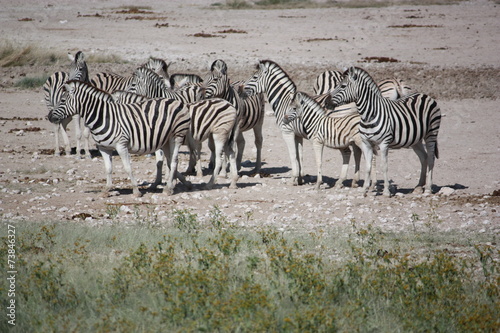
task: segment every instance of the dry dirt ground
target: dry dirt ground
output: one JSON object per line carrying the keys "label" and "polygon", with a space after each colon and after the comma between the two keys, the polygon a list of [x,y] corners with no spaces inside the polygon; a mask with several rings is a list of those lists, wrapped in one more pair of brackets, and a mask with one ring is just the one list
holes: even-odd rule
{"label": "dry dirt ground", "polygon": [[[286,147],[269,108],[264,124],[263,173],[258,176],[251,175],[255,153],[252,132],[245,135],[247,142],[238,190],[230,190],[226,179],[219,179],[219,186],[206,191],[201,183],[208,181],[208,173],[201,179],[190,177],[195,189],[189,191],[179,183],[173,196],[146,189],[154,177],[154,157],[133,157],[134,172],[142,186],[143,198],[134,198],[127,178],[118,157],[114,157],[114,196],[104,198],[99,194],[104,185],[104,165],[94,146],[92,159],[77,159],[76,155],[53,157],[54,137],[51,124],[45,118],[47,113],[41,89],[32,90],[13,88],[13,84],[25,76],[48,75],[57,70],[66,70],[69,63],[58,66],[29,66],[0,68],[0,215],[2,220],[15,221],[75,220],[83,223],[102,224],[113,220],[125,224],[141,219],[161,223],[168,223],[172,209],[191,209],[204,219],[215,204],[233,221],[248,225],[270,225],[287,230],[324,228],[328,226],[348,226],[353,222],[372,225],[386,231],[432,228],[437,231],[466,231],[488,233],[495,240],[500,232],[500,109],[498,102],[500,91],[500,5],[494,1],[464,1],[457,4],[412,6],[399,3],[389,7],[284,9],[276,10],[223,10],[210,5],[212,1],[141,1],[145,12],[133,13],[119,1],[23,1],[21,6],[17,1],[1,0],[0,31],[4,39],[23,45],[33,45],[65,52],[81,50],[87,55],[116,54],[127,63],[88,63],[91,73],[105,70],[127,75],[151,56],[162,58],[171,63],[169,73],[187,72],[205,75],[211,62],[219,58],[227,62],[230,76],[235,80],[250,78],[258,59],[271,59],[280,64],[304,92],[312,92],[313,79],[324,70],[344,68],[353,65],[365,68],[378,80],[395,76],[405,79],[415,90],[429,94],[438,100],[443,116],[439,139],[440,158],[436,163],[434,177],[436,194],[425,196],[410,193],[417,182],[420,163],[411,149],[390,151],[390,177],[398,192],[391,198],[372,195],[364,197],[359,190],[348,187],[338,190],[333,188],[340,172],[340,153],[325,149],[323,173],[326,184],[318,192],[314,188],[316,169],[311,143],[304,144],[307,184],[295,187],[290,184],[290,164]],[[187,167],[187,150],[183,147],[180,169]],[[75,148],[73,125],[69,124],[71,141]],[[390,57],[394,62],[376,62]]]}

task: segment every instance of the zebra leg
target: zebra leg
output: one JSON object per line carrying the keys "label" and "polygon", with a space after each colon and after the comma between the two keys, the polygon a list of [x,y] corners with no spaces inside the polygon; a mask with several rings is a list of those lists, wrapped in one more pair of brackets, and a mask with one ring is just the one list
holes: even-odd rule
{"label": "zebra leg", "polygon": [[417,155],[420,161],[421,165],[421,171],[419,181],[417,185],[414,190],[414,193],[423,193],[426,182],[428,159],[427,153],[425,150],[423,143],[421,141],[416,144],[412,146],[412,148]]}
{"label": "zebra leg", "polygon": [[236,155],[237,170],[240,171],[243,154],[245,146],[245,139],[242,132],[240,131],[239,130],[238,135],[236,141],[236,152],[234,152]]}
{"label": "zebra leg", "polygon": [[318,190],[319,190],[322,183],[322,159],[324,146],[321,142],[315,141],[313,143],[313,147],[315,154],[316,163],[317,169],[317,179],[315,187],[317,191]]}
{"label": "zebra leg", "polygon": [[122,161],[124,169],[128,173],[131,183],[132,183],[133,191],[134,196],[139,197],[143,196],[138,187],[137,181],[133,175],[131,166],[130,155],[128,149],[125,144],[118,144],[116,148],[117,151]]}
{"label": "zebra leg", "polygon": [[56,142],[55,153],[56,156],[60,156],[59,141],[59,133],[60,133],[63,139],[65,147],[65,154],[68,158],[71,154],[71,147],[70,143],[69,138],[66,131],[67,126],[71,120],[72,119],[71,117],[67,117],[59,124],[54,124],[54,130]]}
{"label": "zebra leg", "polygon": [[435,160],[438,156],[436,153],[437,141],[431,141],[433,142],[426,141],[427,153],[427,164],[428,168],[427,179],[425,190],[425,193],[432,194],[433,178],[433,171]]}
{"label": "zebra leg", "polygon": [[108,196],[109,192],[112,188],[112,156],[113,150],[109,149],[105,149],[101,147],[100,146],[99,150],[103,158],[105,168],[106,178],[106,185],[105,189],[103,193],[103,196]]}
{"label": "zebra leg", "polygon": [[91,159],[90,146],[90,130],[88,127],[84,126],[83,129],[84,146],[85,154],[86,158]]}
{"label": "zebra leg", "polygon": [[81,144],[82,134],[80,120],[80,116],[77,114],[76,114],[72,116],[72,118],[74,123],[76,139],[76,156],[77,158],[81,158]]}
{"label": "zebra leg", "polygon": [[372,164],[373,154],[373,147],[370,143],[363,140],[360,144],[360,147],[363,153],[365,160],[365,172],[364,183],[362,189],[365,194],[366,196],[366,194],[370,188],[370,184],[371,180],[370,177]]}
{"label": "zebra leg", "polygon": [[301,137],[296,137],[295,139],[297,143],[297,147],[296,147],[298,155],[297,154],[298,159],[299,173],[299,185],[303,184],[303,180],[305,176],[304,170],[303,157],[303,138]]}
{"label": "zebra leg", "polygon": [[213,134],[210,134],[208,140],[208,146],[211,153],[210,156],[209,169],[213,170],[215,163],[216,158],[215,151],[215,146],[214,141]]}
{"label": "zebra leg", "polygon": [[225,148],[225,155],[229,157],[231,180],[229,187],[231,189],[236,189],[237,187],[237,181],[239,177],[238,172],[236,155],[232,146],[226,143]]}
{"label": "zebra leg", "polygon": [[[383,195],[389,197],[390,197],[391,193],[390,190],[390,186],[388,174],[388,154],[389,148],[387,144],[383,143],[379,145],[380,149],[381,161],[381,166],[384,177],[384,182]],[[372,160],[371,159],[367,162],[369,163],[371,167]]]}
{"label": "zebra leg", "polygon": [[159,184],[160,186],[162,179],[162,172],[164,160],[164,156],[168,156],[170,152],[169,152],[167,147],[163,150],[160,149],[155,151],[156,167],[156,178],[153,184],[151,184],[150,189],[156,189]]}
{"label": "zebra leg", "polygon": [[337,189],[343,188],[343,182],[347,179],[347,175],[351,153],[350,147],[345,147],[347,148],[340,149],[340,151],[342,155],[343,163],[341,171],[340,177],[335,185],[335,188],[339,188]]}
{"label": "zebra leg", "polygon": [[220,135],[218,134],[214,134],[215,152],[215,165],[212,176],[211,177],[208,184],[206,186],[207,189],[212,189],[213,186],[216,182],[217,177],[220,171],[222,165],[222,161],[224,154],[224,148],[227,144],[227,136]]}
{"label": "zebra leg", "polygon": [[361,150],[356,144],[352,144],[352,149],[354,157],[355,165],[355,170],[351,186],[352,188],[356,188],[359,186],[358,184],[360,177],[360,164],[362,151]]}
{"label": "zebra leg", "polygon": [[298,159],[297,148],[296,135],[292,132],[282,132],[282,135],[288,148],[289,156],[291,164],[292,170],[292,183],[294,186],[302,184],[302,180],[300,176],[300,169]]}
{"label": "zebra leg", "polygon": [[263,141],[262,126],[262,122],[259,123],[261,124],[257,124],[253,129],[254,133],[256,150],[257,150],[256,155],[256,160],[254,173],[258,174],[259,172],[260,174],[261,166],[261,158]]}
{"label": "zebra leg", "polygon": [[[183,138],[179,137],[181,139],[176,138],[172,138],[165,146],[162,151],[167,158],[168,163],[170,168],[165,190],[168,195],[172,195],[174,191],[174,178],[177,174],[178,156],[179,149],[182,143]],[[185,177],[184,180],[185,182]]]}

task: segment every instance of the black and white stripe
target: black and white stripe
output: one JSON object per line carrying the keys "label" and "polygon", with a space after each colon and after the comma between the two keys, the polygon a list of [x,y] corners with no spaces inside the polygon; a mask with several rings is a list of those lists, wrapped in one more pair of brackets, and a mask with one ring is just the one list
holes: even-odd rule
{"label": "black and white stripe", "polygon": [[[170,161],[170,172],[167,182],[167,192],[172,194],[174,175],[180,177],[181,181],[185,181],[181,175],[177,173],[178,151],[188,132],[190,123],[188,110],[182,102],[170,99],[149,100],[141,103],[127,104],[115,103],[110,95],[88,84],[77,81],[70,81],[64,85],[65,89],[60,106],[49,113],[49,121],[56,123],[73,114],[79,113],[86,125],[90,130],[104,159],[107,179],[107,190],[111,189],[112,183],[111,175],[112,171],[111,158],[113,150],[117,151],[131,180],[134,194],[139,196],[140,192],[132,172],[129,153],[142,155],[154,152],[159,149],[163,150]],[[161,170],[158,170],[161,176]]]}
{"label": "black and white stripe", "polygon": [[256,161],[254,173],[259,173],[261,168],[261,157],[263,137],[262,132],[262,128],[264,117],[264,110],[265,102],[263,94],[258,94],[246,97],[241,97],[236,90],[234,86],[230,84],[229,78],[227,74],[227,64],[222,60],[215,60],[211,67],[211,72],[207,77],[204,83],[205,98],[213,98],[215,97],[224,99],[230,102],[238,111],[238,124],[239,130],[236,140],[237,154],[236,152],[237,169],[240,169],[245,144],[245,140],[242,133],[252,129],[254,133],[256,150]]}
{"label": "black and white stripe", "polygon": [[[49,112],[54,109],[59,105],[62,93],[62,86],[69,80],[78,80],[88,82],[88,70],[83,53],[79,50],[75,55],[67,54],[71,61],[69,74],[61,71],[53,73],[46,81],[43,86],[44,99]],[[84,127],[78,114],[63,119],[59,124],[54,124],[55,147],[53,152],[56,156],[60,155],[59,133],[62,137],[64,142],[66,156],[70,156],[71,152],[71,147],[66,129],[69,123],[73,120],[76,139],[76,154],[80,158],[81,150],[81,146],[82,136],[84,142],[85,156],[89,158],[91,157],[89,145],[89,140],[90,134],[88,129]]]}
{"label": "black and white stripe", "polygon": [[[212,137],[214,142],[215,158],[215,167],[207,188],[211,188],[215,183],[221,169],[223,162],[223,154],[229,157],[231,172],[230,188],[236,188],[236,183],[238,179],[238,175],[236,167],[236,160],[234,150],[234,144],[237,128],[237,110],[232,104],[225,100],[216,98],[203,100],[193,103],[187,105],[191,119],[188,139],[190,148],[196,157],[198,176],[202,176],[201,161],[200,157],[202,142]],[[191,165],[188,169],[190,171]]]}
{"label": "black and white stripe", "polygon": [[[424,188],[429,194],[432,190],[432,176],[435,158],[438,158],[437,136],[440,128],[441,112],[435,100],[424,94],[413,94],[393,101],[383,97],[378,86],[367,72],[359,68],[352,67],[344,73],[344,78],[339,85],[332,93],[332,103],[341,104],[355,102],[361,117],[360,132],[363,143],[362,149],[367,161],[364,189],[368,189],[369,183],[370,162],[373,154],[373,147],[379,147],[381,152],[382,168],[384,175],[384,195],[390,195],[387,171],[387,164],[388,149],[407,148],[411,147],[419,157],[421,164],[420,179],[416,188]],[[423,141],[425,142],[426,149],[424,148]]]}
{"label": "black and white stripe", "polygon": [[289,152],[292,169],[292,185],[301,185],[304,174],[303,165],[303,139],[308,138],[306,130],[301,122],[297,119],[286,124],[283,120],[285,114],[289,108],[297,91],[296,85],[282,68],[275,62],[268,60],[262,60],[257,66],[257,71],[250,80],[247,81],[244,88],[245,93],[250,96],[261,93],[265,93],[276,118],[276,122],[281,131]]}
{"label": "black and white stripe", "polygon": [[177,99],[187,104],[200,100],[202,96],[202,89],[198,86],[192,85],[188,85],[178,89],[174,90],[166,86],[164,80],[156,73],[146,68],[139,68],[134,73],[131,81],[128,87],[126,87],[125,91],[131,92],[151,98],[162,98]]}
{"label": "black and white stripe", "polygon": [[317,76],[316,80],[313,87],[313,91],[315,95],[321,95],[326,94],[334,89],[342,79],[342,72],[338,71],[328,70]]}
{"label": "black and white stripe", "polygon": [[346,180],[352,146],[354,152],[355,164],[355,173],[351,187],[357,187],[357,183],[359,179],[359,169],[361,154],[361,138],[359,134],[360,115],[356,114],[343,117],[331,117],[327,116],[324,109],[315,100],[305,93],[297,92],[293,102],[285,116],[284,122],[287,123],[299,118],[307,133],[308,138],[312,141],[313,147],[315,153],[317,169],[317,179],[316,188],[319,189],[322,182],[322,159],[324,146],[340,150],[343,158],[343,164],[340,177],[335,186],[339,188],[343,186],[343,181]]}

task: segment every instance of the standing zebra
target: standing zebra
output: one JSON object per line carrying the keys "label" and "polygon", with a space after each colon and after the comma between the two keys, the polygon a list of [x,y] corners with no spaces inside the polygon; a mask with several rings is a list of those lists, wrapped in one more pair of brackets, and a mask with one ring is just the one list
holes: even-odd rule
{"label": "standing zebra", "polygon": [[[78,51],[75,56],[68,54],[69,59],[72,61],[70,67],[69,74],[64,72],[56,72],[51,75],[43,85],[44,99],[49,112],[56,108],[59,105],[62,93],[62,88],[65,83],[70,80],[78,80],[88,82],[88,69],[82,52]],[[81,149],[81,140],[83,135],[84,141],[85,156],[90,158],[89,138],[90,134],[87,128],[83,126],[79,115],[75,114],[66,118],[58,124],[54,124],[55,145],[54,154],[60,157],[59,132],[61,135],[65,145],[65,152],[66,156],[70,156],[71,152],[71,148],[66,130],[68,124],[73,120],[75,130],[76,142],[76,154],[80,157]]]}
{"label": "standing zebra", "polygon": [[188,138],[190,148],[196,156],[198,174],[201,176],[201,162],[200,158],[202,142],[206,140],[212,135],[215,147],[215,167],[207,188],[210,189],[216,181],[222,166],[223,152],[230,158],[231,178],[230,188],[237,188],[236,183],[238,179],[238,175],[236,165],[236,160],[233,146],[237,129],[237,109],[225,100],[216,98],[203,100],[193,103],[187,105],[191,120]]}
{"label": "standing zebra", "polygon": [[337,189],[343,186],[343,181],[347,179],[347,174],[351,152],[349,146],[353,147],[355,162],[355,175],[352,182],[352,187],[356,187],[359,180],[359,168],[361,156],[361,138],[359,134],[359,126],[360,118],[358,114],[349,115],[344,117],[331,117],[327,116],[324,109],[312,98],[305,93],[297,92],[294,100],[284,117],[284,123],[286,124],[296,119],[300,119],[301,123],[303,124],[309,138],[312,142],[315,153],[317,169],[317,176],[316,189],[319,189],[322,182],[322,159],[324,146],[340,150],[343,158],[343,165],[340,177],[336,184]]}
{"label": "standing zebra", "polygon": [[215,97],[222,98],[230,102],[238,111],[238,124],[239,128],[238,135],[236,139],[237,155],[236,159],[238,171],[240,168],[245,144],[245,140],[242,133],[251,129],[254,131],[255,143],[257,151],[255,168],[254,173],[259,173],[261,168],[261,156],[263,137],[262,132],[262,128],[264,117],[264,110],[265,102],[263,94],[258,94],[242,98],[231,84],[227,74],[227,64],[222,60],[215,60],[211,67],[211,72],[206,79],[204,84],[205,92],[205,98],[213,98]]}
{"label": "standing zebra", "polygon": [[[90,80],[90,83],[97,88],[107,92],[112,93],[118,90],[126,90],[131,84],[134,78],[133,75],[125,77],[121,75],[113,73],[105,72],[101,72],[94,74]],[[138,68],[146,68],[156,73],[161,77],[164,82],[169,82],[168,66],[162,59],[151,58],[150,60]]]}
{"label": "standing zebra", "polygon": [[[58,123],[67,116],[77,113],[81,115],[85,123],[89,128],[103,157],[106,171],[106,193],[112,188],[112,153],[115,148],[122,160],[124,167],[132,183],[134,195],[141,196],[137,183],[132,173],[129,153],[143,155],[162,149],[170,158],[170,171],[167,183],[167,192],[172,195],[174,186],[173,182],[175,175],[188,186],[190,185],[185,180],[177,171],[178,157],[178,151],[188,132],[190,123],[188,110],[182,102],[176,100],[166,99],[150,100],[141,103],[127,104],[121,104],[115,103],[110,95],[96,88],[89,84],[77,81],[69,81],[64,87],[64,92],[59,107],[49,112],[49,120],[54,123]],[[161,170],[157,170],[159,174],[161,179]]]}
{"label": "standing zebra", "polygon": [[297,119],[287,124],[284,123],[284,116],[291,104],[297,90],[296,85],[282,68],[274,62],[269,60],[261,60],[257,66],[257,71],[250,80],[245,83],[244,90],[246,94],[251,96],[256,94],[265,93],[275,115],[277,124],[281,131],[288,149],[292,170],[292,185],[301,185],[304,174],[303,165],[303,139],[308,137],[307,132],[302,123]]}
{"label": "standing zebra", "polygon": [[[374,147],[379,147],[381,152],[382,168],[384,175],[384,195],[390,196],[388,173],[388,149],[407,148],[411,147],[419,157],[421,164],[420,178],[416,190],[425,186],[426,193],[432,193],[432,176],[434,164],[434,159],[438,157],[437,137],[441,120],[441,112],[435,100],[425,94],[413,94],[394,101],[384,98],[375,82],[367,72],[359,68],[350,67],[344,74],[344,78],[336,89],[332,93],[332,104],[341,104],[355,102],[361,117],[360,132],[363,143],[362,148],[366,162],[366,170],[364,188],[365,192],[369,186],[370,161],[371,161]],[[422,142],[425,141],[427,152]]]}
{"label": "standing zebra", "polygon": [[177,99],[187,104],[200,100],[202,96],[202,89],[198,86],[192,85],[188,85],[178,89],[174,90],[167,87],[161,77],[153,71],[143,67],[144,68],[139,68],[135,71],[129,84],[124,90],[130,92],[145,96],[149,98],[162,98]]}

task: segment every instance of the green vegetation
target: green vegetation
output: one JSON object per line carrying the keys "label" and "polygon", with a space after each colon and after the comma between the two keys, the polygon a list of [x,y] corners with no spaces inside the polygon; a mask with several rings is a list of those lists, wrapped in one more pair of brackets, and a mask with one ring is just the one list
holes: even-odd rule
{"label": "green vegetation", "polygon": [[[366,331],[445,332],[497,331],[500,324],[500,287],[499,252],[492,235],[462,235],[431,232],[431,224],[437,223],[431,210],[428,230],[413,230],[403,234],[388,234],[369,227],[359,227],[355,220],[349,230],[320,230],[316,232],[280,231],[270,228],[245,228],[229,222],[216,206],[204,220],[188,210],[172,210],[168,222],[159,223],[153,209],[147,208],[145,214],[136,206],[131,223],[123,224],[113,222],[106,226],[93,226],[72,222],[46,223],[16,222],[16,325],[11,331],[78,331],[183,332],[198,331],[221,332],[337,332]],[[1,250],[1,270],[7,272],[7,237],[3,237]],[[3,278],[0,287],[3,296],[8,288],[8,281]],[[6,318],[0,322],[0,331],[7,331]],[[109,217],[115,219],[118,213],[111,207]],[[4,310],[8,300],[2,298]],[[7,231],[7,221],[1,227]],[[415,222],[421,218],[414,214]]]}
{"label": "green vegetation", "polygon": [[[0,42],[0,67],[8,67],[30,65],[37,65],[44,66],[57,65],[68,66],[69,62],[67,54],[63,53],[41,48],[33,45],[24,46],[20,45],[15,45],[9,41]],[[117,55],[113,54],[85,54],[87,63],[127,63],[124,59]],[[29,85],[33,82],[28,83],[21,83],[21,85]],[[26,81],[36,81],[33,77]]]}
{"label": "green vegetation", "polygon": [[15,87],[17,87],[25,89],[37,88],[42,87],[48,78],[48,76],[46,75],[41,75],[37,76],[29,77],[24,77],[15,83]]}
{"label": "green vegetation", "polygon": [[0,67],[7,67],[29,65],[53,65],[63,61],[67,60],[67,56],[63,54],[59,54],[51,51],[42,49],[33,45],[23,46],[15,45],[8,41],[0,42]]}

